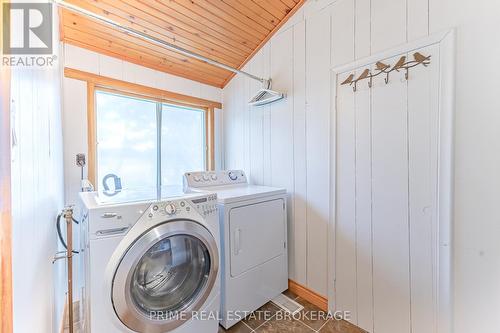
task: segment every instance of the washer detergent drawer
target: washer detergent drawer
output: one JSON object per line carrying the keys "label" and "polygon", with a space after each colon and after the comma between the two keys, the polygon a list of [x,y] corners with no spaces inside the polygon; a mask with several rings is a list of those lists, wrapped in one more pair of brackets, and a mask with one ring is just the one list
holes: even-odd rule
{"label": "washer detergent drawer", "polygon": [[150,204],[141,203],[132,205],[128,205],[120,207],[104,207],[93,210],[89,213],[89,229],[90,239],[96,239],[104,237],[111,237],[125,234],[137,221],[148,208]]}
{"label": "washer detergent drawer", "polygon": [[277,200],[267,201],[231,209],[229,214],[230,262],[230,273],[233,278],[253,268],[274,258],[284,254],[286,237],[285,233],[286,227],[286,220],[284,199],[275,199]]}

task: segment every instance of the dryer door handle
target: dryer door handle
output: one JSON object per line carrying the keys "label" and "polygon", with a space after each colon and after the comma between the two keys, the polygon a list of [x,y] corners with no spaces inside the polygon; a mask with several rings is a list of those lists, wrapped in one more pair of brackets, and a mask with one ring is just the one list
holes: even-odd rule
{"label": "dryer door handle", "polygon": [[236,228],[234,234],[234,255],[239,255],[239,254],[241,251],[241,230],[240,228]]}

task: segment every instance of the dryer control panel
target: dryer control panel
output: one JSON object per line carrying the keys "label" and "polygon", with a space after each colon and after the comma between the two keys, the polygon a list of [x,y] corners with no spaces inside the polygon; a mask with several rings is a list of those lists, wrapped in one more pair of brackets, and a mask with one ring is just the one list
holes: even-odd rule
{"label": "dryer control panel", "polygon": [[151,204],[149,208],[148,217],[151,218],[161,216],[168,218],[174,217],[180,213],[189,214],[195,212],[199,213],[201,216],[206,217],[215,214],[217,211],[217,198],[216,194],[205,194],[207,195],[202,195],[191,198],[187,198],[176,200],[170,200],[158,202]]}
{"label": "dryer control panel", "polygon": [[247,178],[243,170],[224,170],[222,171],[209,171],[191,172],[185,173],[183,178],[184,190],[186,190],[189,188],[200,188],[214,186],[222,186],[226,185],[248,183]]}

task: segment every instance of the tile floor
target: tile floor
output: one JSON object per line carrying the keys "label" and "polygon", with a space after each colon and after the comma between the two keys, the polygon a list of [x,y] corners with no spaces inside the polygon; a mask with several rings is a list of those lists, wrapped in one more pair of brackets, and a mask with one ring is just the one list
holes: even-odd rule
{"label": "tile floor", "polygon": [[[326,319],[326,314],[314,305],[286,290],[285,294],[305,307],[300,316],[296,315],[293,319],[286,315],[282,310],[270,302],[266,304],[254,313],[250,315],[244,320],[235,325],[228,330],[219,327],[219,333],[229,332],[230,333],[248,333],[252,332],[261,333],[276,333],[280,332],[305,333],[313,332],[330,333],[365,333],[365,331],[343,320]],[[312,311],[317,315],[306,315]]]}

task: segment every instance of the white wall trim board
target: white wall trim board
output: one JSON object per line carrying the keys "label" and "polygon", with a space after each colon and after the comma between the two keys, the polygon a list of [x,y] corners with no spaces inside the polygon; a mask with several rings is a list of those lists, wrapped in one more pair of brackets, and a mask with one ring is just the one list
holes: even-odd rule
{"label": "white wall trim board", "polygon": [[439,289],[439,299],[438,310],[443,319],[439,321],[439,332],[454,332],[453,317],[453,293],[454,285],[453,270],[454,244],[453,240],[454,200],[454,155],[455,147],[454,143],[455,101],[455,75],[456,35],[455,30],[451,30],[448,34],[441,39],[440,62],[440,111],[440,149],[438,202],[439,222],[439,279],[438,283]]}
{"label": "white wall trim board", "polygon": [[338,73],[332,70],[330,77],[330,87],[335,87],[330,96],[330,124],[329,137],[330,147],[329,168],[331,177],[331,181],[329,191],[329,196],[330,200],[329,207],[329,221],[328,225],[327,258],[328,262],[327,275],[328,290],[327,288],[328,310],[330,311],[335,308],[335,301],[336,299],[334,291],[336,271],[335,266],[335,255],[336,243],[335,239],[336,225],[335,219],[336,209],[336,157],[336,133],[332,129],[336,129],[336,91],[337,91],[335,83],[337,80]]}
{"label": "white wall trim board", "polygon": [[443,333],[453,332],[453,286],[453,215],[454,143],[455,75],[455,30],[451,29],[376,54],[344,65],[331,68],[331,90],[330,137],[330,155],[329,164],[331,181],[330,192],[330,213],[328,238],[328,289],[329,311],[337,310],[337,294],[334,289],[337,277],[335,255],[337,247],[336,241],[337,223],[337,192],[338,181],[337,177],[338,167],[337,149],[338,135],[338,116],[337,112],[339,76],[347,72],[371,65],[380,60],[391,58],[404,53],[408,53],[421,48],[435,46],[439,51],[439,55],[432,58],[433,62],[439,62],[439,68],[436,93],[438,113],[437,117],[436,150],[437,148],[436,181],[437,185],[436,192],[437,197],[435,201],[437,209],[435,213],[437,234],[434,238],[433,245],[438,253],[433,253],[434,260],[438,266],[434,276],[437,293],[435,306],[436,332]]}
{"label": "white wall trim board", "polygon": [[445,42],[444,41],[448,38],[454,40],[455,30],[453,29],[444,31],[407,43],[398,46],[355,61],[338,66],[332,67],[331,70],[334,74],[340,74],[364,66],[371,64],[377,61],[385,59],[406,52],[410,52],[423,47]]}

